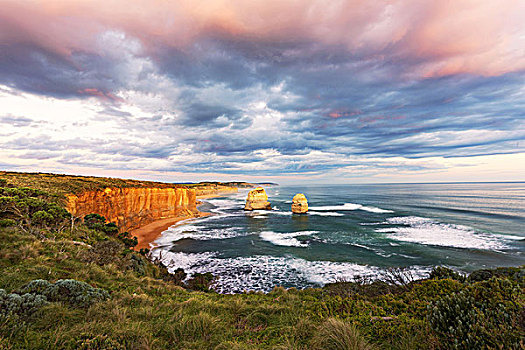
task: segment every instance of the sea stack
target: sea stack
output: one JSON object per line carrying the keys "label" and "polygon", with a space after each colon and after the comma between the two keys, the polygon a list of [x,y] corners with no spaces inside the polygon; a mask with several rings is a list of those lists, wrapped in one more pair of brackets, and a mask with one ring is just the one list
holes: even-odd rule
{"label": "sea stack", "polygon": [[247,197],[246,204],[244,209],[249,211],[254,210],[270,210],[271,206],[268,201],[268,197],[265,191],[262,187],[258,187],[249,192]]}
{"label": "sea stack", "polygon": [[298,214],[303,214],[307,212],[308,210],[308,205],[307,200],[304,194],[300,193],[297,193],[293,198],[291,208],[292,212]]}

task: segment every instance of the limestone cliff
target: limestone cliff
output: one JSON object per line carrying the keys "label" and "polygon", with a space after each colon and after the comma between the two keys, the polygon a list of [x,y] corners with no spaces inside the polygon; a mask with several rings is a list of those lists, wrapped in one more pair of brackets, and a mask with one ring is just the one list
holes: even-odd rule
{"label": "limestone cliff", "polygon": [[271,209],[271,205],[268,201],[268,197],[265,191],[262,187],[259,187],[250,191],[248,194],[244,210],[256,210]]}
{"label": "limestone cliff", "polygon": [[103,215],[108,221],[117,224],[121,231],[128,231],[145,225],[159,219],[181,216],[191,217],[197,214],[196,203],[196,189],[182,188],[107,188],[103,191],[89,191],[77,195],[71,194],[67,195],[68,202],[66,208],[73,216],[80,217],[92,213]]}
{"label": "limestone cliff", "polygon": [[302,214],[307,212],[308,210],[308,205],[307,200],[304,194],[298,193],[293,198],[291,208],[292,212],[298,214]]}

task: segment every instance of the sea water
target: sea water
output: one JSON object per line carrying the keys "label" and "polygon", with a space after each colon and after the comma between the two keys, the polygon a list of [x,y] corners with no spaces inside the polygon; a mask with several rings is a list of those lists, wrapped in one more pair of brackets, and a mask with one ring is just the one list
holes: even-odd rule
{"label": "sea water", "polygon": [[[207,199],[199,209],[214,214],[205,218],[190,220],[168,229],[156,242],[151,254],[163,260],[171,271],[181,267],[189,274],[196,272],[211,272],[217,277],[214,286],[218,292],[231,293],[253,290],[269,291],[275,286],[304,288],[318,286],[339,280],[352,280],[358,276],[367,277],[381,276],[389,267],[406,267],[413,275],[423,277],[437,264],[464,272],[500,266],[517,266],[525,264],[525,183],[457,183],[453,184],[388,184],[366,185],[279,186],[266,188],[273,210],[247,212],[243,210],[248,190],[218,198]],[[305,216],[291,213],[291,199],[295,193],[304,193],[309,200],[309,212]]]}

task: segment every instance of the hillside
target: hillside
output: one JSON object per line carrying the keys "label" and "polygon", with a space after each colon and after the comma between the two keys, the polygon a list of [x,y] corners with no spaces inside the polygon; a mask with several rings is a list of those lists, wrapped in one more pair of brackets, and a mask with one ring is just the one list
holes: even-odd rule
{"label": "hillside", "polygon": [[222,187],[231,187],[246,188],[253,187],[253,184],[244,182],[211,182],[189,183],[170,183],[102,177],[68,175],[47,173],[29,173],[0,171],[0,179],[4,179],[10,184],[17,187],[29,187],[45,191],[62,196],[66,194],[79,194],[88,191],[100,191],[106,188],[187,188],[193,188],[200,189]]}
{"label": "hillside", "polygon": [[122,188],[149,186],[148,182],[114,179],[73,177],[59,175],[0,173],[0,192],[0,345],[0,349],[321,349],[521,349],[525,333],[525,267],[478,271],[466,276],[439,266],[425,280],[414,280],[403,269],[392,269],[380,280],[372,281],[365,278],[329,284],[323,288],[301,290],[276,288],[268,294],[251,292],[233,295],[223,295],[213,292],[213,276],[209,274],[186,275],[181,269],[170,275],[162,264],[129,249],[137,243],[99,215],[91,215],[76,220],[54,199],[72,190],[93,190],[123,184]]}

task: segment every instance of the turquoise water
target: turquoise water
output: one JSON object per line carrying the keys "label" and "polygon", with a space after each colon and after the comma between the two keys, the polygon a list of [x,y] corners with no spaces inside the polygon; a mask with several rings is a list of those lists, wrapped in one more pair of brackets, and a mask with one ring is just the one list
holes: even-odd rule
{"label": "turquoise water", "polygon": [[[186,222],[182,225],[171,227],[157,240],[153,255],[161,258],[172,270],[182,266],[187,272],[211,272],[219,277],[214,287],[219,291],[227,293],[248,290],[269,290],[276,285],[300,288],[319,285],[339,279],[350,280],[357,276],[379,276],[389,267],[408,267],[415,275],[424,276],[434,265],[443,265],[466,272],[485,267],[525,265],[525,183],[462,183],[458,184],[401,184],[314,186],[282,186],[266,188],[273,210],[248,212],[243,211],[247,190],[225,197],[206,200],[199,210],[213,212],[213,216]],[[292,196],[297,193],[305,193],[311,209],[307,215],[293,215],[290,209]]]}

